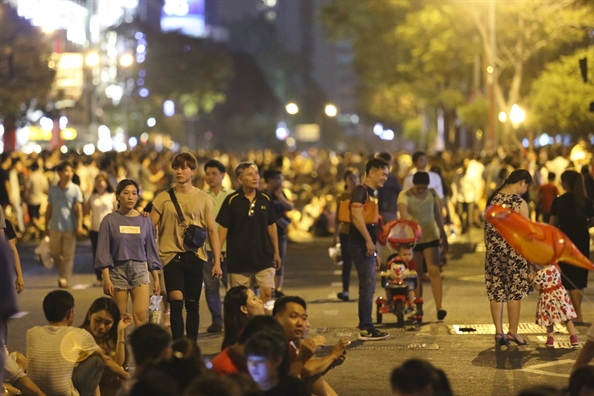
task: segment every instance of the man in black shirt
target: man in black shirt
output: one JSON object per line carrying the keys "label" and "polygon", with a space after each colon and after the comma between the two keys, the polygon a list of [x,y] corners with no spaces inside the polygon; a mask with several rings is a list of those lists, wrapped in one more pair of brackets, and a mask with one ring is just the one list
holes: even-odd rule
{"label": "man in black shirt", "polygon": [[221,246],[227,240],[228,289],[239,285],[249,287],[254,283],[259,286],[261,299],[265,303],[272,299],[272,290],[275,286],[274,282],[275,270],[280,269],[281,261],[279,251],[276,221],[276,214],[269,194],[257,189],[260,177],[257,166],[249,161],[239,164],[235,171],[241,186],[239,190],[226,197],[217,216],[216,220],[219,225],[219,235]]}
{"label": "man in black shirt", "polygon": [[358,339],[363,340],[381,340],[387,338],[388,334],[379,331],[373,325],[372,319],[373,297],[375,291],[376,281],[375,270],[379,269],[380,261],[376,251],[376,244],[379,230],[378,217],[377,189],[383,186],[388,176],[388,163],[380,158],[373,158],[366,163],[366,177],[363,183],[354,190],[351,197],[351,222],[348,249],[358,273],[359,281],[359,292],[358,309],[360,333]]}

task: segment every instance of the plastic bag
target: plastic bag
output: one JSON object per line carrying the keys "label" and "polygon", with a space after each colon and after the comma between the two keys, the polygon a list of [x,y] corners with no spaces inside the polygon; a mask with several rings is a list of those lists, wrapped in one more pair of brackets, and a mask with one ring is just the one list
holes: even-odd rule
{"label": "plastic bag", "polygon": [[53,268],[54,265],[53,260],[51,257],[50,248],[50,241],[49,236],[45,236],[44,238],[34,251],[36,260],[41,263],[45,267],[49,269]]}
{"label": "plastic bag", "polygon": [[154,324],[160,325],[162,318],[162,308],[161,304],[163,296],[153,295],[150,297],[149,310],[149,323]]}
{"label": "plastic bag", "polygon": [[340,243],[335,244],[337,245],[328,248],[329,256],[334,263],[339,266],[343,264],[342,256],[341,245]]}

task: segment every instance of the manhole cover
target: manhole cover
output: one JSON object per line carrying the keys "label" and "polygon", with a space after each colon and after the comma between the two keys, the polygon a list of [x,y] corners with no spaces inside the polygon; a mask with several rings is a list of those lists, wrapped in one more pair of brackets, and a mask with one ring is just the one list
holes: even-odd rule
{"label": "manhole cover", "polygon": [[438,344],[426,344],[417,343],[413,344],[408,344],[386,345],[363,345],[355,347],[348,350],[409,350],[416,350],[420,349],[427,350],[438,350],[439,348]]}
{"label": "manhole cover", "polygon": [[[450,334],[456,334],[460,335],[467,334],[486,334],[493,335],[495,332],[495,326],[492,324],[455,324],[448,327]],[[518,327],[518,334],[546,334],[546,328],[537,324],[527,323],[520,323]],[[568,334],[566,327],[558,323],[555,327],[555,333]],[[508,325],[504,324],[503,327],[506,334],[508,330]]]}

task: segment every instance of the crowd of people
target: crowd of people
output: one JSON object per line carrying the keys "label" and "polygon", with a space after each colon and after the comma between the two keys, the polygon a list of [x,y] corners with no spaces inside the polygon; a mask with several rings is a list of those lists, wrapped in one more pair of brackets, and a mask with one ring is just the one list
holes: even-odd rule
{"label": "crowd of people", "polygon": [[[244,157],[222,153],[162,153],[135,151],[118,155],[62,157],[57,153],[3,155],[0,177],[1,251],[11,279],[11,288],[20,293],[25,288],[15,240],[35,238],[46,242],[58,274],[58,289],[45,297],[43,308],[48,324],[27,331],[27,355],[7,355],[13,385],[32,394],[206,395],[210,394],[321,395],[337,394],[323,375],[345,361],[349,339],[341,339],[323,358],[313,355],[327,343],[322,336],[308,337],[310,325],[305,300],[285,294],[283,282],[287,240],[300,241],[314,235],[335,235],[334,242],[341,241],[343,287],[336,297],[348,302],[351,267],[355,267],[358,277],[358,339],[366,341],[384,340],[389,336],[375,327],[372,317],[373,297],[376,290],[376,272],[383,264],[378,242],[382,220],[405,219],[417,223],[423,231],[406,262],[428,276],[435,304],[435,315],[441,322],[448,313],[443,307],[441,271],[451,237],[484,223],[486,235],[485,281],[496,331],[496,345],[528,344],[517,332],[521,301],[540,274],[533,275],[529,265],[481,215],[487,204],[504,204],[528,218],[560,227],[584,254],[589,254],[589,227],[594,226],[593,181],[587,156],[571,162],[561,150],[556,158],[545,151],[518,156],[491,155],[480,160],[471,154],[381,153],[369,156],[313,150],[276,156],[271,151],[249,152]],[[544,292],[554,292],[562,316],[539,311],[539,323],[551,330],[546,345],[553,347],[552,324],[566,322],[574,345],[577,341],[574,325],[584,324],[580,306],[588,275],[567,265],[557,283],[536,285]],[[80,327],[74,327],[74,299],[68,291],[77,239],[87,235],[91,239],[96,280],[106,296],[95,300]],[[410,361],[394,371],[391,381],[395,394],[453,394],[444,373],[421,361]],[[202,284],[212,320],[208,333],[225,333],[221,353],[209,363],[203,360],[197,345]],[[149,296],[163,296],[165,317],[164,326],[148,323]],[[594,355],[594,333],[590,335],[577,362],[584,366]],[[13,298],[2,299],[0,323],[14,312]],[[508,307],[509,333],[503,333],[503,304]],[[422,282],[418,282],[409,300],[422,296]],[[133,323],[129,342],[133,355],[128,357],[126,330]],[[132,360],[137,368],[131,376],[126,369]],[[222,305],[220,294],[221,282],[227,290]],[[409,370],[425,375],[412,381]],[[132,302],[132,313],[127,313],[128,295]]]}

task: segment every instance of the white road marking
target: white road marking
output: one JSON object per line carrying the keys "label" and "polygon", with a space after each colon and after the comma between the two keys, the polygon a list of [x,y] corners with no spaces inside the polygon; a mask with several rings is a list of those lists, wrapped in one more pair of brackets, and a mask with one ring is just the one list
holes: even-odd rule
{"label": "white road marking", "polygon": [[339,311],[337,310],[325,310],[324,312],[323,310],[323,315],[328,316],[339,316]]}
{"label": "white road marking", "polygon": [[342,287],[342,282],[331,282],[330,286],[333,287]]}
{"label": "white road marking", "polygon": [[335,270],[334,272],[333,270],[333,275],[337,275],[338,276],[342,275],[342,270]]}
{"label": "white road marking", "polygon": [[571,376],[568,374],[555,373],[550,371],[540,370],[541,369],[547,367],[557,366],[569,364],[573,365],[575,362],[575,360],[566,359],[562,360],[551,362],[535,365],[519,369],[521,371],[537,374],[557,377],[568,378]]}
{"label": "white road marking", "polygon": [[21,311],[11,316],[10,319],[19,319],[29,314],[29,312],[23,311]]}

